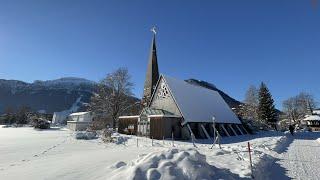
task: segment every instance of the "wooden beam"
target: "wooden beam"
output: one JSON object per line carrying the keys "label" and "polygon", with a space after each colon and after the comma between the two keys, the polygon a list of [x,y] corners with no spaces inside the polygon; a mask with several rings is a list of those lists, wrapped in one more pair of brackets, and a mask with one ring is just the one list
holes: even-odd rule
{"label": "wooden beam", "polygon": [[200,124],[201,127],[207,138],[208,139],[212,140],[211,139],[211,138],[203,125],[204,124]]}
{"label": "wooden beam", "polygon": [[238,135],[231,125],[232,124],[228,124],[228,125],[231,129],[235,135],[235,136],[239,136]]}
{"label": "wooden beam", "polygon": [[248,135],[249,133],[242,124],[242,127],[246,132]]}
{"label": "wooden beam", "polygon": [[194,147],[198,147],[195,145],[195,139],[196,139],[188,123],[187,126],[189,130],[191,135],[191,139],[194,146]]}
{"label": "wooden beam", "polygon": [[187,125],[189,132],[190,130],[191,137],[195,139],[195,137],[188,123]]}
{"label": "wooden beam", "polygon": [[245,135],[244,134],[241,129],[240,129],[238,124],[236,124],[237,129],[240,131],[241,135]]}
{"label": "wooden beam", "polygon": [[227,136],[231,136],[230,135],[226,129],[225,130],[224,124],[220,124],[222,128],[225,132],[227,135]]}

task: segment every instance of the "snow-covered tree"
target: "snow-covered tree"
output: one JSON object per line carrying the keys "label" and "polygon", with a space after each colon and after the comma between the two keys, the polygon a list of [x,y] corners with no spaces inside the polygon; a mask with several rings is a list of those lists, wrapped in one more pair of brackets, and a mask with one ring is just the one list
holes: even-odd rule
{"label": "snow-covered tree", "polygon": [[262,82],[260,86],[259,93],[259,99],[258,112],[258,116],[260,120],[266,123],[275,127],[276,128],[275,124],[277,120],[277,115],[274,103],[274,101],[270,92],[265,84],[265,83]]}
{"label": "snow-covered tree", "polygon": [[241,110],[240,108],[242,118],[247,119],[253,120],[257,120],[258,118],[258,106],[259,102],[258,97],[258,91],[256,87],[252,85],[251,85],[247,91],[245,95],[245,98],[244,103],[241,107]]}

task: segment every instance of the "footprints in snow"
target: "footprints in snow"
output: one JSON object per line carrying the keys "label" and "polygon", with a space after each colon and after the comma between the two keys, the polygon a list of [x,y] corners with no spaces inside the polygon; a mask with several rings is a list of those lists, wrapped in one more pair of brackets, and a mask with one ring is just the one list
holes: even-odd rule
{"label": "footprints in snow", "polygon": [[[33,155],[34,159],[35,158],[39,157],[47,153],[53,149],[54,149],[59,146],[65,143],[68,139],[68,138],[62,141],[62,142],[52,146],[52,147],[49,148],[38,154]],[[16,163],[10,164],[8,168],[23,165],[21,164],[26,163],[32,160],[27,159],[24,159],[20,161],[19,162],[21,163]],[[6,169],[4,168],[0,168],[0,171],[4,171]]]}
{"label": "footprints in snow", "polygon": [[60,143],[57,144],[51,147],[46,150],[45,150],[42,152],[33,156],[34,157],[38,157],[45,154],[53,149],[54,149],[67,141],[67,139],[66,139]]}

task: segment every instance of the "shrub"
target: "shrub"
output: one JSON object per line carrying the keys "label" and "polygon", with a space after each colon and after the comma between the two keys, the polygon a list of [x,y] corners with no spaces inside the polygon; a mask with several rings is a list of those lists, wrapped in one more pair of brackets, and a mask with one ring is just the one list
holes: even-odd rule
{"label": "shrub", "polygon": [[42,119],[38,119],[35,121],[34,128],[39,129],[49,129],[50,127],[50,123],[46,120]]}
{"label": "shrub", "polygon": [[104,129],[102,132],[102,136],[101,137],[104,142],[114,142],[114,141],[113,137],[112,139],[113,129],[109,128],[110,129]]}
{"label": "shrub", "polygon": [[89,132],[85,131],[87,132],[76,132],[75,137],[77,139],[82,139],[86,140],[95,139],[97,135],[96,132]]}

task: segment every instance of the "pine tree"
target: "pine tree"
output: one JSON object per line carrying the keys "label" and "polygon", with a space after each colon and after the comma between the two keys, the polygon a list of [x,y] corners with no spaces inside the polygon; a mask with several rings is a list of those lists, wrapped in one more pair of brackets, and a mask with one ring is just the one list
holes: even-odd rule
{"label": "pine tree", "polygon": [[260,120],[275,127],[276,128],[275,124],[277,120],[276,110],[275,108],[274,101],[271,94],[265,84],[262,82],[260,86],[259,93],[259,99],[258,112],[258,116]]}

